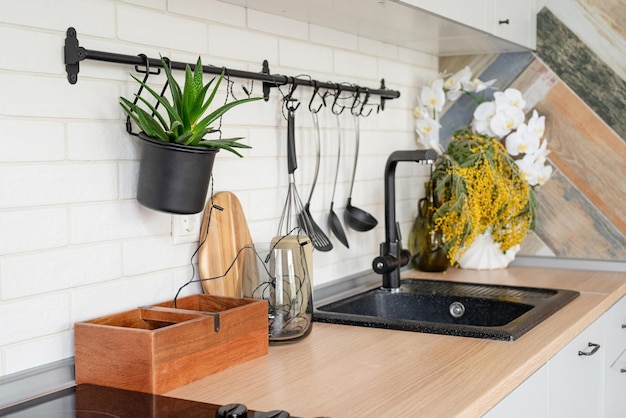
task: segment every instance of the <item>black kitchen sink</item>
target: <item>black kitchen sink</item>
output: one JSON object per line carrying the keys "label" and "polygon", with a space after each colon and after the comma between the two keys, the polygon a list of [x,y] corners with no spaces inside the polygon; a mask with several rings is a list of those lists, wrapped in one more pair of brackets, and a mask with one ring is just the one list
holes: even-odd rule
{"label": "black kitchen sink", "polygon": [[507,286],[413,279],[403,279],[400,288],[392,290],[381,288],[375,288],[328,303],[323,304],[315,309],[314,320],[320,322],[452,335],[513,341],[550,316],[578,296],[578,292],[567,290]]}

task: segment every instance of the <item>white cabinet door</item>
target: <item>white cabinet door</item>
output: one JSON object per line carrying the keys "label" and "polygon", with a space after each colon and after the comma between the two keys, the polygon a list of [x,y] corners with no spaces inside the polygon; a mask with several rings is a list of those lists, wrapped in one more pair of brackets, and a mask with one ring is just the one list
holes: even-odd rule
{"label": "white cabinet door", "polygon": [[605,329],[606,315],[603,315],[585,330],[549,361],[549,417],[554,418],[576,418],[601,417],[603,409],[603,394],[604,376],[603,376],[605,345]]}
{"label": "white cabinet door", "polygon": [[537,418],[548,418],[548,398],[549,366],[546,364],[532,375],[486,414],[485,413],[484,418],[526,418],[530,417]]}
{"label": "white cabinet door", "polygon": [[434,14],[485,32],[500,38],[531,49],[536,49],[536,24],[537,4],[536,0],[402,0],[398,0],[402,3],[419,8]]}
{"label": "white cabinet door", "polygon": [[537,8],[535,0],[528,0],[524,1],[516,0],[492,0],[494,16],[489,19],[490,27],[488,27],[488,31],[498,37],[536,50],[536,20]]}
{"label": "white cabinet door", "polygon": [[494,0],[439,0],[435,1],[431,0],[400,0],[400,2],[413,6],[453,21],[487,32],[491,26],[489,20],[494,15],[488,11],[492,8],[491,2]]}
{"label": "white cabinet door", "polygon": [[626,298],[624,298],[613,306],[607,313],[606,336],[607,349],[605,359],[605,395],[604,399],[605,415],[606,418],[614,418],[626,416]]}

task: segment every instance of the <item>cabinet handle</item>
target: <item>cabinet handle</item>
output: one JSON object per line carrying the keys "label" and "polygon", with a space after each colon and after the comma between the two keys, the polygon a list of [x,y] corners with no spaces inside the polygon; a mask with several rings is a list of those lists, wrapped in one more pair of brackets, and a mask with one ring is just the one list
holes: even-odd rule
{"label": "cabinet handle", "polygon": [[626,369],[624,368],[623,368],[619,371],[622,373],[626,373]]}
{"label": "cabinet handle", "polygon": [[507,20],[499,20],[498,22],[500,25],[505,24],[509,25],[508,24],[510,23],[509,19],[505,19]]}
{"label": "cabinet handle", "polygon": [[622,326],[622,329],[626,329],[626,324],[622,324],[621,328]]}
{"label": "cabinet handle", "polygon": [[579,356],[591,356],[595,354],[599,349],[600,348],[600,344],[589,342],[587,346],[592,348],[591,350],[586,352],[581,350],[578,353]]}

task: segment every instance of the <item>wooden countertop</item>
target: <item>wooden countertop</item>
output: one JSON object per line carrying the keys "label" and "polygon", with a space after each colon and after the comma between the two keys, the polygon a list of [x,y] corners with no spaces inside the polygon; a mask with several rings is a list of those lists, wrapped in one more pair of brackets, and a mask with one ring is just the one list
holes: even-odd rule
{"label": "wooden countertop", "polygon": [[298,417],[347,417],[370,416],[393,417],[477,417],[483,415],[608,309],[626,293],[626,273],[510,267],[504,270],[480,271],[452,269],[443,274],[408,272],[404,277],[434,278],[453,281],[569,289],[581,292],[580,296],[516,341],[510,342],[328,324],[314,323],[312,332],[306,339],[290,345],[270,346],[269,354],[169,392],[170,396],[220,404],[238,402],[256,410],[283,409]]}

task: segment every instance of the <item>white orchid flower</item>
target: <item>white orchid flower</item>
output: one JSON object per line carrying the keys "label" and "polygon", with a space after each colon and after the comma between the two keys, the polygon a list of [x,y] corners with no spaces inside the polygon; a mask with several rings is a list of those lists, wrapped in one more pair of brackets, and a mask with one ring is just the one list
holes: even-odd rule
{"label": "white orchid flower", "polygon": [[532,117],[528,120],[528,126],[529,130],[533,131],[538,137],[538,138],[542,138],[545,132],[545,117],[543,116],[539,117],[539,116],[536,110],[533,111]]}
{"label": "white orchid flower", "polygon": [[458,99],[463,93],[463,86],[469,83],[472,76],[470,68],[467,66],[462,69],[462,70],[447,78],[444,83],[443,87],[447,92],[447,96],[448,100],[454,101]]}
{"label": "white orchid flower", "polygon": [[447,90],[460,90],[462,83],[469,81],[471,78],[471,71],[469,67],[465,66],[464,68],[453,75],[449,77],[445,80],[444,87]]}
{"label": "white orchid flower", "polygon": [[508,88],[503,92],[495,92],[494,96],[496,107],[510,107],[508,106],[516,107],[522,109],[525,107],[526,103],[520,91],[516,89],[512,88]]}
{"label": "white orchid flower", "polygon": [[497,138],[502,138],[507,135],[513,130],[518,128],[524,121],[525,115],[521,108],[509,105],[498,106],[496,101],[496,112],[489,122],[489,126]]}
{"label": "white orchid flower", "polygon": [[547,148],[547,140],[544,139],[537,151],[533,152],[533,157],[534,161],[540,164],[545,164],[545,163],[550,152]]}
{"label": "white orchid flower", "polygon": [[440,127],[439,123],[435,120],[431,118],[427,117],[421,117],[416,122],[416,131],[418,135],[418,142],[423,145],[429,148],[434,150],[440,154],[442,154],[444,150],[439,141],[439,131]]}
{"label": "white orchid flower", "polygon": [[[443,79],[438,78],[429,86],[424,86],[422,89],[420,99],[421,103],[428,109],[438,113],[442,110],[445,103],[445,94],[443,88]],[[432,117],[435,117],[434,113]]]}
{"label": "white orchid flower", "polygon": [[462,87],[464,91],[469,92],[479,93],[485,90],[493,85],[498,80],[494,79],[485,82],[477,78],[473,79],[463,83]]}
{"label": "white orchid flower", "polygon": [[516,156],[522,154],[534,154],[539,148],[540,139],[535,132],[529,129],[528,125],[522,123],[519,127],[506,138],[506,148],[508,153],[512,156]]}
{"label": "white orchid flower", "polygon": [[481,103],[475,110],[473,116],[472,126],[473,130],[480,134],[491,136],[495,136],[495,133],[491,130],[490,125],[491,119],[495,116],[496,108],[494,102],[490,101]]}
{"label": "white orchid flower", "polygon": [[552,172],[552,167],[549,165],[545,165],[537,162],[532,154],[528,154],[521,159],[515,161],[515,163],[519,168],[522,176],[529,184],[531,186],[543,185],[551,176]]}

